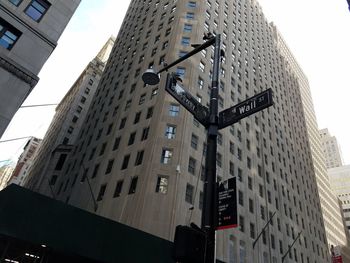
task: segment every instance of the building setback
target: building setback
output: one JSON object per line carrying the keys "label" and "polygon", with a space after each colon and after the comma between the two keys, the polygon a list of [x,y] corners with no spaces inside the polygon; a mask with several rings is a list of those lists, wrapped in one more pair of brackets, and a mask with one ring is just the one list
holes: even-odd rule
{"label": "building setback", "polygon": [[337,140],[335,136],[331,136],[328,130],[329,129],[321,129],[319,132],[321,138],[322,148],[325,157],[326,163],[326,168],[328,169],[342,166],[343,164],[342,155]]}
{"label": "building setback", "polygon": [[[61,172],[61,167],[56,165],[59,159],[64,160],[72,149],[72,145],[77,141],[80,130],[84,122],[88,110],[95,93],[115,40],[112,36],[105,44],[94,59],[89,63],[59,104],[56,109],[56,113],[48,129],[48,130],[28,172],[27,181],[35,180],[37,181],[29,184],[37,184],[39,188],[41,184],[47,185],[49,183],[45,179],[50,178],[53,185]],[[52,195],[51,189],[49,188],[46,194]]]}
{"label": "building setback", "polygon": [[0,92],[1,96],[0,113],[0,137],[1,137],[12,118],[25,99],[26,99],[39,80],[38,74],[46,61],[49,57],[57,45],[58,40],[80,2],[80,0],[4,0],[0,2]]}
{"label": "building setback", "polygon": [[[95,197],[98,205],[96,213],[169,240],[173,240],[175,227],[193,222],[200,225],[206,132],[192,116],[164,91],[165,73],[157,86],[143,85],[141,74],[149,67],[161,68],[164,61],[170,63],[192,49],[191,44],[202,43],[204,32],[222,33],[224,56],[220,72],[219,111],[228,108],[268,88],[273,89],[275,105],[219,132],[218,140],[217,169],[218,181],[236,176],[238,183],[238,208],[239,228],[219,231],[217,235],[217,258],[225,262],[279,262],[300,232],[300,237],[287,256],[288,262],[329,262],[330,258],[314,169],[298,75],[289,68],[289,61],[283,54],[274,26],[267,22],[258,3],[254,0],[207,1],[183,0],[160,1],[156,0],[132,0],[100,83],[73,151],[62,165],[64,171],[51,187],[58,198],[78,207],[93,211]],[[213,49],[209,48],[173,69],[183,80],[183,85],[204,105],[208,105],[212,65]],[[253,249],[252,244],[275,211],[276,214]],[[48,184],[39,186],[33,182],[28,187],[47,194]],[[82,184],[72,184],[77,178]]]}

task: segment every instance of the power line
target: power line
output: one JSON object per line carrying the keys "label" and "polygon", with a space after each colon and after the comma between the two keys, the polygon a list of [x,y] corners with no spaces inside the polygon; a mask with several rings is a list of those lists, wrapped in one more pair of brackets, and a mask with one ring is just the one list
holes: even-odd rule
{"label": "power line", "polygon": [[19,108],[25,108],[36,107],[51,106],[55,106],[59,104],[56,103],[54,104],[45,104],[31,105],[24,105]]}
{"label": "power line", "polygon": [[27,137],[22,137],[11,139],[0,141],[0,143],[8,142],[13,141],[25,139],[33,137],[31,136],[25,136]]}

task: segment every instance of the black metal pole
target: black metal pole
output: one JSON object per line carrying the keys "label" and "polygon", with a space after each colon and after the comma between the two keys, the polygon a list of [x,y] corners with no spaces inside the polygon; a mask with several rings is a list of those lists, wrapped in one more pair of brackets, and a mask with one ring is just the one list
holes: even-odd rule
{"label": "black metal pole", "polygon": [[205,166],[205,180],[203,188],[204,188],[204,198],[202,216],[202,229],[206,232],[207,238],[205,261],[205,263],[214,263],[215,257],[215,234],[217,205],[216,202],[216,162],[217,146],[218,124],[218,92],[220,68],[221,41],[220,34],[215,36],[214,60],[212,82],[209,111],[209,126],[207,132],[207,146]]}

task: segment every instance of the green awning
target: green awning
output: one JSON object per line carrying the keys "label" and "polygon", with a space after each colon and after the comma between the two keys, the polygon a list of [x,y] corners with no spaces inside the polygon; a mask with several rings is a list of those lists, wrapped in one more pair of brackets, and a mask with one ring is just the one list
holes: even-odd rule
{"label": "green awning", "polygon": [[96,215],[15,185],[11,185],[0,192],[0,235],[8,237],[12,239],[24,241],[30,244],[42,245],[60,252],[78,256],[99,262],[123,262],[127,263],[152,262],[157,262],[166,263],[175,262],[171,257],[173,244],[168,241],[119,223]]}

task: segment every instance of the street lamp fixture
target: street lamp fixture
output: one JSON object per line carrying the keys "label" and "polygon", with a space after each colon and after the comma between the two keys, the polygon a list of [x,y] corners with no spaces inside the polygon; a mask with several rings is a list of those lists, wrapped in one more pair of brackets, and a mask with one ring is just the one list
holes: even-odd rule
{"label": "street lamp fixture", "polygon": [[160,78],[159,73],[157,73],[154,69],[150,68],[152,69],[147,69],[143,75],[142,76],[142,80],[143,80],[145,84],[152,85],[156,85],[160,82]]}

